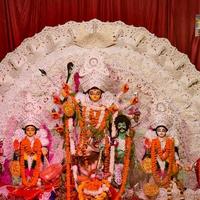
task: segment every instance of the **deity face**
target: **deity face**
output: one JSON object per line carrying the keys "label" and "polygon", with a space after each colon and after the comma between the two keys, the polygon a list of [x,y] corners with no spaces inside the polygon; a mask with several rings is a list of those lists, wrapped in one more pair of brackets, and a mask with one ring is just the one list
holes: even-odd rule
{"label": "deity face", "polygon": [[127,131],[127,127],[125,122],[119,122],[117,125],[117,130],[121,133],[125,133]]}
{"label": "deity face", "polygon": [[25,127],[25,134],[29,137],[31,137],[35,135],[37,131],[36,127],[32,125],[29,125]]}
{"label": "deity face", "polygon": [[129,118],[127,116],[123,115],[118,115],[115,120],[114,123],[116,128],[118,132],[119,133],[123,133],[125,134],[127,130],[128,130],[131,124],[131,122]]}
{"label": "deity face", "polygon": [[156,132],[158,136],[158,137],[163,138],[166,136],[167,130],[165,127],[161,126],[157,128],[156,127]]}
{"label": "deity face", "polygon": [[98,102],[101,98],[102,92],[100,89],[96,88],[91,88],[88,92],[90,100],[94,102]]}

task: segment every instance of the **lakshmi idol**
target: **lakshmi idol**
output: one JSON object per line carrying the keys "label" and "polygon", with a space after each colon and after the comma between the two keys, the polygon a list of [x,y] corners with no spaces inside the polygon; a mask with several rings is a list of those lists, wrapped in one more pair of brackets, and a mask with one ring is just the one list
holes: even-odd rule
{"label": "lakshmi idol", "polygon": [[35,136],[38,130],[39,129],[32,124],[29,124],[25,126],[24,129],[26,136],[21,142],[20,147],[20,164],[21,170],[22,184],[26,186],[32,186],[36,185],[38,180],[39,176],[41,161],[42,149],[42,145],[39,139],[37,138],[35,138]]}
{"label": "lakshmi idol", "polygon": [[47,152],[48,151],[46,147],[48,144],[48,140],[46,137],[46,133],[43,131],[39,129],[40,125],[39,121],[35,118],[32,116],[28,116],[22,123],[22,129],[20,129],[24,131],[17,130],[16,133],[13,138],[14,138],[13,147],[14,145],[14,154],[13,161],[11,161],[11,173],[13,178],[14,184],[20,184],[20,182],[17,183],[17,177],[20,178],[23,185],[29,187],[35,186],[39,184],[40,184],[39,179],[40,172],[43,164],[44,158],[46,156]]}

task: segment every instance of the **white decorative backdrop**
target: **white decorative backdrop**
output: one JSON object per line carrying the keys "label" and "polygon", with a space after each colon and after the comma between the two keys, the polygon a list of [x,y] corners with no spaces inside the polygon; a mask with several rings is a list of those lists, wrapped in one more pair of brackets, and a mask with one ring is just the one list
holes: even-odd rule
{"label": "white decorative backdrop", "polygon": [[[138,92],[140,102],[141,120],[140,126],[138,130],[144,133],[151,124],[157,113],[161,112],[170,117],[173,122],[173,127],[170,129],[180,142],[180,150],[181,158],[184,163],[193,162],[200,157],[200,74],[190,62],[187,56],[181,53],[164,38],[159,38],[149,32],[145,28],[139,27],[129,26],[121,22],[105,23],[97,20],[90,20],[92,21],[79,23],[71,21],[65,24],[54,27],[47,27],[41,32],[32,37],[25,40],[22,43],[16,50],[10,53],[4,58],[0,64],[0,127],[1,137],[5,138],[12,125],[12,130],[18,127],[21,120],[25,117],[27,112],[32,112],[51,129],[54,127],[49,114],[53,107],[52,96],[55,93],[59,93],[62,83],[66,81],[67,73],[67,64],[72,61],[75,66],[74,73],[82,67],[89,56],[101,56],[103,63],[109,66],[110,75],[113,80],[111,91],[115,93],[119,90],[118,86],[123,83],[129,82],[130,90],[127,96],[132,96],[133,92]],[[44,69],[48,75],[43,77],[39,69]],[[12,119],[17,122],[12,124],[7,122]],[[195,184],[192,180],[190,183],[191,187]]]}

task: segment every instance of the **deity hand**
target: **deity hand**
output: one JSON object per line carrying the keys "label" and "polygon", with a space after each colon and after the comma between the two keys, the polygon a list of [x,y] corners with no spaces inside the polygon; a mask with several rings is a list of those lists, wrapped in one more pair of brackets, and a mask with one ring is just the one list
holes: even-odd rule
{"label": "deity hand", "polygon": [[103,171],[99,170],[98,170],[95,176],[96,178],[100,180],[105,179],[106,179],[111,176],[111,173],[110,172],[104,173]]}
{"label": "deity hand", "polygon": [[130,105],[134,105],[138,103],[138,98],[139,97],[135,96],[130,100]]}
{"label": "deity hand", "polygon": [[20,147],[20,143],[16,138],[13,143],[13,147],[16,152],[19,151]]}
{"label": "deity hand", "polygon": [[118,111],[119,108],[114,104],[113,104],[109,107],[109,111],[112,113],[116,113],[114,112]]}
{"label": "deity hand", "polygon": [[128,84],[124,84],[121,89],[119,93],[118,93],[116,97],[117,97],[118,100],[121,99],[122,95],[128,92],[129,88]]}
{"label": "deity hand", "polygon": [[129,88],[128,84],[124,84],[122,88],[122,92],[124,93],[128,92]]}
{"label": "deity hand", "polygon": [[62,96],[64,97],[68,97],[70,94],[70,88],[68,84],[64,84],[62,89],[61,92]]}
{"label": "deity hand", "polygon": [[178,170],[179,171],[186,168],[183,167],[185,166],[179,161],[181,160],[176,160],[176,163]]}
{"label": "deity hand", "polygon": [[134,112],[134,114],[133,118],[136,123],[138,123],[140,118],[141,112],[136,108]]}
{"label": "deity hand", "polygon": [[117,137],[113,137],[115,138],[111,138],[110,143],[111,146],[113,146],[117,147],[118,146],[118,142],[114,139]]}
{"label": "deity hand", "polygon": [[20,150],[15,150],[17,151],[14,151],[15,156],[18,156],[16,157],[20,156]]}
{"label": "deity hand", "polygon": [[[168,153],[166,152],[165,151],[162,155],[161,160],[163,161],[167,160],[168,156]],[[177,163],[176,162],[176,164],[177,164]]]}
{"label": "deity hand", "polygon": [[188,164],[184,166],[183,165],[183,169],[187,171],[192,171],[193,165],[194,164],[189,164],[191,165]]}
{"label": "deity hand", "polygon": [[42,153],[45,157],[47,155],[48,151],[49,150],[45,147],[42,147]]}
{"label": "deity hand", "polygon": [[187,172],[192,171],[192,168],[188,166],[186,166],[184,167],[185,171],[189,171]]}
{"label": "deity hand", "polygon": [[181,164],[179,160],[176,160],[176,164],[180,166],[181,166]]}
{"label": "deity hand", "polygon": [[54,95],[53,98],[53,102],[56,104],[61,105],[62,103],[62,102],[59,96]]}

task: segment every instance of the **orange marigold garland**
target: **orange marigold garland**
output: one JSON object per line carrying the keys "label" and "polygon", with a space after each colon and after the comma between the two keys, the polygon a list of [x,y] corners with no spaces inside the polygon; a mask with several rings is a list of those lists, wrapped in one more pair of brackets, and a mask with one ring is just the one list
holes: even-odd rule
{"label": "orange marigold garland", "polygon": [[53,113],[54,118],[56,119],[60,117],[62,117],[63,121],[63,125],[59,125],[57,124],[55,128],[59,133],[64,133],[65,137],[66,149],[66,179],[65,183],[66,193],[66,200],[70,200],[71,198],[71,188],[73,184],[72,185],[71,178],[71,161],[70,142],[69,130],[70,128],[72,122],[73,124],[73,119],[71,118],[74,114],[75,111],[78,118],[79,119],[81,115],[80,108],[79,104],[76,102],[75,98],[72,93],[71,94],[70,87],[66,84],[64,84],[61,93],[62,95],[65,99],[65,101],[61,101],[59,97],[54,96],[54,103],[61,105],[60,108],[62,111],[62,113],[59,113],[59,117],[58,117],[56,112]]}
{"label": "orange marigold garland", "polygon": [[124,192],[125,190],[125,188],[127,180],[129,170],[130,158],[131,153],[132,141],[132,137],[128,136],[126,136],[125,147],[126,147],[125,152],[124,161],[123,170],[122,177],[122,181],[120,189],[115,199],[115,200],[119,200]]}
{"label": "orange marigold garland", "polygon": [[66,191],[66,200],[70,200],[71,198],[71,161],[70,146],[69,130],[69,121],[72,119],[65,119],[65,128],[66,144],[66,179],[65,183]]}
{"label": "orange marigold garland", "polygon": [[[168,138],[167,137],[166,144],[164,150],[161,149],[161,145],[159,139],[157,138],[152,141],[151,153],[152,167],[152,171],[155,182],[160,186],[168,186],[172,173],[172,167],[174,160],[174,143],[172,139]],[[164,179],[162,181],[160,178],[157,171],[157,155],[163,161],[168,161],[169,163],[169,165],[167,173]]]}
{"label": "orange marigold garland", "polygon": [[[108,191],[110,187],[110,183],[105,179],[100,180],[96,179],[90,180],[89,179],[87,180],[82,182],[78,187],[78,194],[79,200],[93,199],[96,200],[103,200],[107,199],[107,191]],[[89,198],[87,198],[87,194],[84,193],[84,190],[92,194],[93,192],[97,194],[95,195],[89,195]]]}
{"label": "orange marigold garland", "polygon": [[99,130],[102,131],[106,128],[106,125],[109,114],[109,112],[106,108],[103,119],[100,125]]}
{"label": "orange marigold garland", "polygon": [[[22,181],[23,185],[30,187],[35,186],[37,183],[39,176],[41,160],[41,156],[42,152],[41,150],[42,146],[40,140],[36,138],[34,142],[33,147],[31,147],[31,144],[28,138],[26,136],[25,139],[22,140],[21,144],[20,155],[21,153],[20,161],[20,165]],[[24,161],[26,157],[27,156],[34,156],[36,160],[36,165],[33,170],[33,174],[30,180],[27,180],[25,173],[25,166]]]}
{"label": "orange marigold garland", "polygon": [[99,118],[102,111],[101,110],[95,111],[94,109],[90,109],[89,114],[90,124],[94,127],[96,127],[98,124]]}
{"label": "orange marigold garland", "polygon": [[108,136],[106,136],[105,139],[105,148],[104,152],[105,156],[104,165],[104,173],[109,173],[110,159],[110,144]]}
{"label": "orange marigold garland", "polygon": [[[86,106],[82,106],[81,111],[82,111],[80,116],[79,117],[79,124],[81,128],[86,127],[87,125],[87,123],[94,128],[96,128],[100,131],[103,131],[105,129],[106,125],[106,121],[109,115],[109,110],[106,109],[102,107],[103,108],[99,110],[94,108],[87,108]],[[77,112],[81,112],[79,111],[77,110]],[[88,115],[87,117],[87,113],[88,111]],[[88,109],[90,110],[87,110]]]}
{"label": "orange marigold garland", "polygon": [[86,150],[88,145],[89,138],[91,135],[91,134],[90,130],[84,129],[82,129],[80,135],[79,143],[78,144],[76,150],[77,155],[82,156],[86,154]]}

